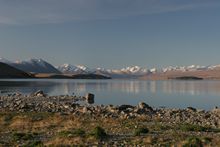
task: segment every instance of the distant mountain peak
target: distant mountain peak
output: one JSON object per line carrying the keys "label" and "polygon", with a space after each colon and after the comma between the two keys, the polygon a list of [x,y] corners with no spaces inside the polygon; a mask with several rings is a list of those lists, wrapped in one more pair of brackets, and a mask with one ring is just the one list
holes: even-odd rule
{"label": "distant mountain peak", "polygon": [[58,70],[64,73],[70,74],[74,74],[89,73],[91,71],[93,71],[87,67],[83,65],[74,65],[66,63],[57,67]]}
{"label": "distant mountain peak", "polygon": [[120,69],[113,70],[102,68],[91,69],[83,65],[73,65],[65,63],[57,68],[59,70],[64,73],[74,74],[93,73],[109,76],[115,75],[119,75],[124,76],[122,75],[130,76],[128,75],[132,76],[143,75],[149,72],[147,69],[137,66],[132,66]]}
{"label": "distant mountain peak", "polygon": [[45,63],[46,61],[40,58],[29,58],[31,59],[23,60],[17,60],[14,62],[19,64],[20,63]]}
{"label": "distant mountain peak", "polygon": [[12,66],[16,68],[26,72],[39,73],[62,73],[58,70],[52,65],[46,61],[40,58],[34,58],[22,61],[20,60],[18,60],[14,62],[9,61],[5,59],[1,58],[0,61],[1,62],[3,62]]}
{"label": "distant mountain peak", "polygon": [[0,62],[10,64],[8,63],[12,63],[12,62],[2,57],[0,57]]}
{"label": "distant mountain peak", "polygon": [[136,74],[137,75],[141,74],[145,74],[149,71],[145,68],[143,68],[139,66],[131,66],[124,68],[123,68],[119,70],[128,74],[130,73],[131,74]]}
{"label": "distant mountain peak", "polygon": [[46,61],[40,58],[32,58],[30,59],[29,60],[29,61],[40,62],[46,62]]}
{"label": "distant mountain peak", "polygon": [[77,65],[75,66],[82,70],[87,72],[91,70],[87,67],[83,65]]}
{"label": "distant mountain peak", "polygon": [[73,65],[66,63],[65,63],[62,65],[65,67],[69,67]]}
{"label": "distant mountain peak", "polygon": [[194,65],[190,65],[188,66],[169,66],[165,68],[162,69],[163,72],[165,72],[177,71],[182,72],[191,71],[204,70],[208,70],[210,68],[214,68],[212,67],[216,68],[213,66],[206,66]]}

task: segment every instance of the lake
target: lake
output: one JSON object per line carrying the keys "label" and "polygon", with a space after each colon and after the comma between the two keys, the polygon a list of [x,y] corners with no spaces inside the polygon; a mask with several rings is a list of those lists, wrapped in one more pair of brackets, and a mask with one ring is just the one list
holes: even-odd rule
{"label": "lake", "polygon": [[116,105],[125,104],[137,105],[141,101],[145,102],[154,107],[182,108],[185,108],[189,106],[196,107],[196,108],[209,110],[216,106],[220,106],[220,81],[209,80],[187,81],[177,80],[155,81],[128,80],[80,80],[58,79],[57,80],[51,79],[31,79],[26,80],[22,79],[5,79],[0,81],[0,87],[1,95],[17,92],[28,94],[38,90],[42,90],[46,93],[50,95],[71,95],[73,94],[82,96],[89,92],[95,94],[95,100],[96,104],[112,104]]}

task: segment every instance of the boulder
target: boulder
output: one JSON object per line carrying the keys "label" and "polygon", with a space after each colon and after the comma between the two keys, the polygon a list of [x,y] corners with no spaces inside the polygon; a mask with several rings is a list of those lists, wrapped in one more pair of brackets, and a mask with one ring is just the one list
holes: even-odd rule
{"label": "boulder", "polygon": [[220,116],[220,108],[216,107],[215,108],[211,110],[211,112]]}
{"label": "boulder", "polygon": [[141,102],[138,104],[138,108],[143,109],[147,109],[151,111],[153,111],[153,108],[151,107],[147,104],[143,102]]}
{"label": "boulder", "polygon": [[128,105],[121,105],[118,107],[119,111],[124,111],[128,109],[134,109],[134,106]]}
{"label": "boulder", "polygon": [[18,92],[17,93],[16,91],[15,96],[19,97],[23,95],[22,94]]}
{"label": "boulder", "polygon": [[192,107],[187,107],[187,109],[185,110],[195,112],[198,110]]}
{"label": "boulder", "polygon": [[87,103],[92,104],[94,103],[94,99],[95,95],[90,93],[88,93],[85,97],[85,98],[87,102]]}
{"label": "boulder", "polygon": [[46,95],[42,90],[38,90],[38,91],[32,94],[32,96],[43,97],[47,96]]}

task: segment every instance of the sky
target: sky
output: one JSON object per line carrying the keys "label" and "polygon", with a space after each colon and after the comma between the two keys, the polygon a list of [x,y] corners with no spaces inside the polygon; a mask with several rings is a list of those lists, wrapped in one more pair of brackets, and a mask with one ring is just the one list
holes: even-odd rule
{"label": "sky", "polygon": [[202,65],[211,65],[220,64],[220,0],[9,0],[0,0],[0,56],[10,60],[24,60],[32,58],[41,58],[57,66],[65,63],[85,65],[92,68],[98,67],[109,68],[119,68],[136,65],[149,68],[155,67],[159,68],[171,65],[178,66],[195,64]]}

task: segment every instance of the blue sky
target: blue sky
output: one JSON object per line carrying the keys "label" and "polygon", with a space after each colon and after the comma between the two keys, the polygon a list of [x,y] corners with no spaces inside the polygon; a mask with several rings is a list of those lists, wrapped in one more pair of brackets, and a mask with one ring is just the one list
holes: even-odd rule
{"label": "blue sky", "polygon": [[220,64],[220,60],[219,56],[220,52],[220,1],[216,0],[117,0],[10,0],[0,0],[0,56],[12,60],[22,60],[30,58],[42,58],[55,65],[59,65],[64,63],[79,64],[83,64],[90,67],[119,68],[126,66],[138,65],[145,67],[162,67],[170,65],[186,65],[197,64],[201,65]]}

